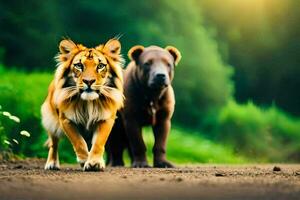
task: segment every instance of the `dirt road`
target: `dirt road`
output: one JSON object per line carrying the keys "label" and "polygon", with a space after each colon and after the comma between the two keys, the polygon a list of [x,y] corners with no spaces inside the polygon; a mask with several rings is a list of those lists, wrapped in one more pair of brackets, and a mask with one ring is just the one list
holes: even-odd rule
{"label": "dirt road", "polygon": [[274,165],[208,165],[184,166],[174,169],[142,169],[120,168],[108,168],[103,172],[82,172],[80,168],[76,165],[63,165],[61,171],[43,171],[43,161],[39,160],[9,162],[11,163],[4,162],[0,163],[0,199],[34,200],[55,199],[66,199],[79,200],[92,199],[205,199],[203,200],[212,199],[278,199],[282,200],[289,199],[300,199],[300,165],[275,165],[280,168],[274,170]]}

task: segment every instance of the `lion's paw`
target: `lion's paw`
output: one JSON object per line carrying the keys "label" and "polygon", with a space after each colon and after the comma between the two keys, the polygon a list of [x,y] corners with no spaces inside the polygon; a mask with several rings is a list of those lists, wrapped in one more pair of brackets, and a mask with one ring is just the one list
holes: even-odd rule
{"label": "lion's paw", "polygon": [[60,170],[60,166],[58,161],[47,161],[47,162],[44,167],[45,170]]}
{"label": "lion's paw", "polygon": [[104,171],[105,167],[105,162],[103,158],[99,159],[88,159],[85,163],[83,169],[83,171]]}
{"label": "lion's paw", "polygon": [[79,166],[84,167],[86,160],[87,159],[82,159],[78,157],[77,158],[77,162],[81,165]]}

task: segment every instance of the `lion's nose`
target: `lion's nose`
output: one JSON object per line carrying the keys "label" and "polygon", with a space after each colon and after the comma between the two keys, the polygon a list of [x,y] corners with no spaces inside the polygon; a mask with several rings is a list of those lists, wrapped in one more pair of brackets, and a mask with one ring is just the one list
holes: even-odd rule
{"label": "lion's nose", "polygon": [[86,85],[90,87],[96,80],[94,79],[83,79],[83,81]]}

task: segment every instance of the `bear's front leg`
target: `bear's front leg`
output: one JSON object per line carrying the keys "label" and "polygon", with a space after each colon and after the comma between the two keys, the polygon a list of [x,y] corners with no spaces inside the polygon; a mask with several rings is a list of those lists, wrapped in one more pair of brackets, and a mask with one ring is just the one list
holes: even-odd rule
{"label": "bear's front leg", "polygon": [[153,125],[153,129],[155,140],[155,141],[153,149],[153,158],[154,158],[153,162],[153,166],[159,168],[171,168],[175,166],[168,161],[167,162],[166,156],[166,152],[167,138],[169,134],[171,127],[171,118],[170,114],[167,113],[169,112],[162,111],[159,113],[157,113],[157,120],[156,124]]}
{"label": "bear's front leg", "polygon": [[142,128],[140,124],[134,119],[130,117],[127,117],[127,118],[124,122],[126,134],[127,134],[130,145],[130,149],[132,154],[132,162],[131,167],[136,168],[146,168],[150,167],[147,160],[146,153],[146,146],[143,139],[142,134]]}

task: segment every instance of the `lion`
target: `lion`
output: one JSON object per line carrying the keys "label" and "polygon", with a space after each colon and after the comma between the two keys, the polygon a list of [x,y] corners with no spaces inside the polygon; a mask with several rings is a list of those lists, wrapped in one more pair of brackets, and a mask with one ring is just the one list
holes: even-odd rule
{"label": "lion", "polygon": [[117,111],[122,108],[124,99],[123,92],[123,82],[122,71],[123,59],[121,55],[121,45],[118,39],[113,38],[106,43],[93,48],[88,48],[80,44],[75,44],[71,39],[65,39],[60,42],[58,55],[55,57],[57,62],[57,68],[53,80],[50,84],[47,97],[41,108],[42,119],[42,123],[48,134],[48,139],[46,143],[49,149],[48,156],[45,166],[45,170],[60,170],[58,151],[58,143],[61,136],[65,134],[73,146],[77,159],[84,171],[103,171],[105,167],[105,163],[103,157],[105,149],[105,144],[113,126],[116,116]]}

